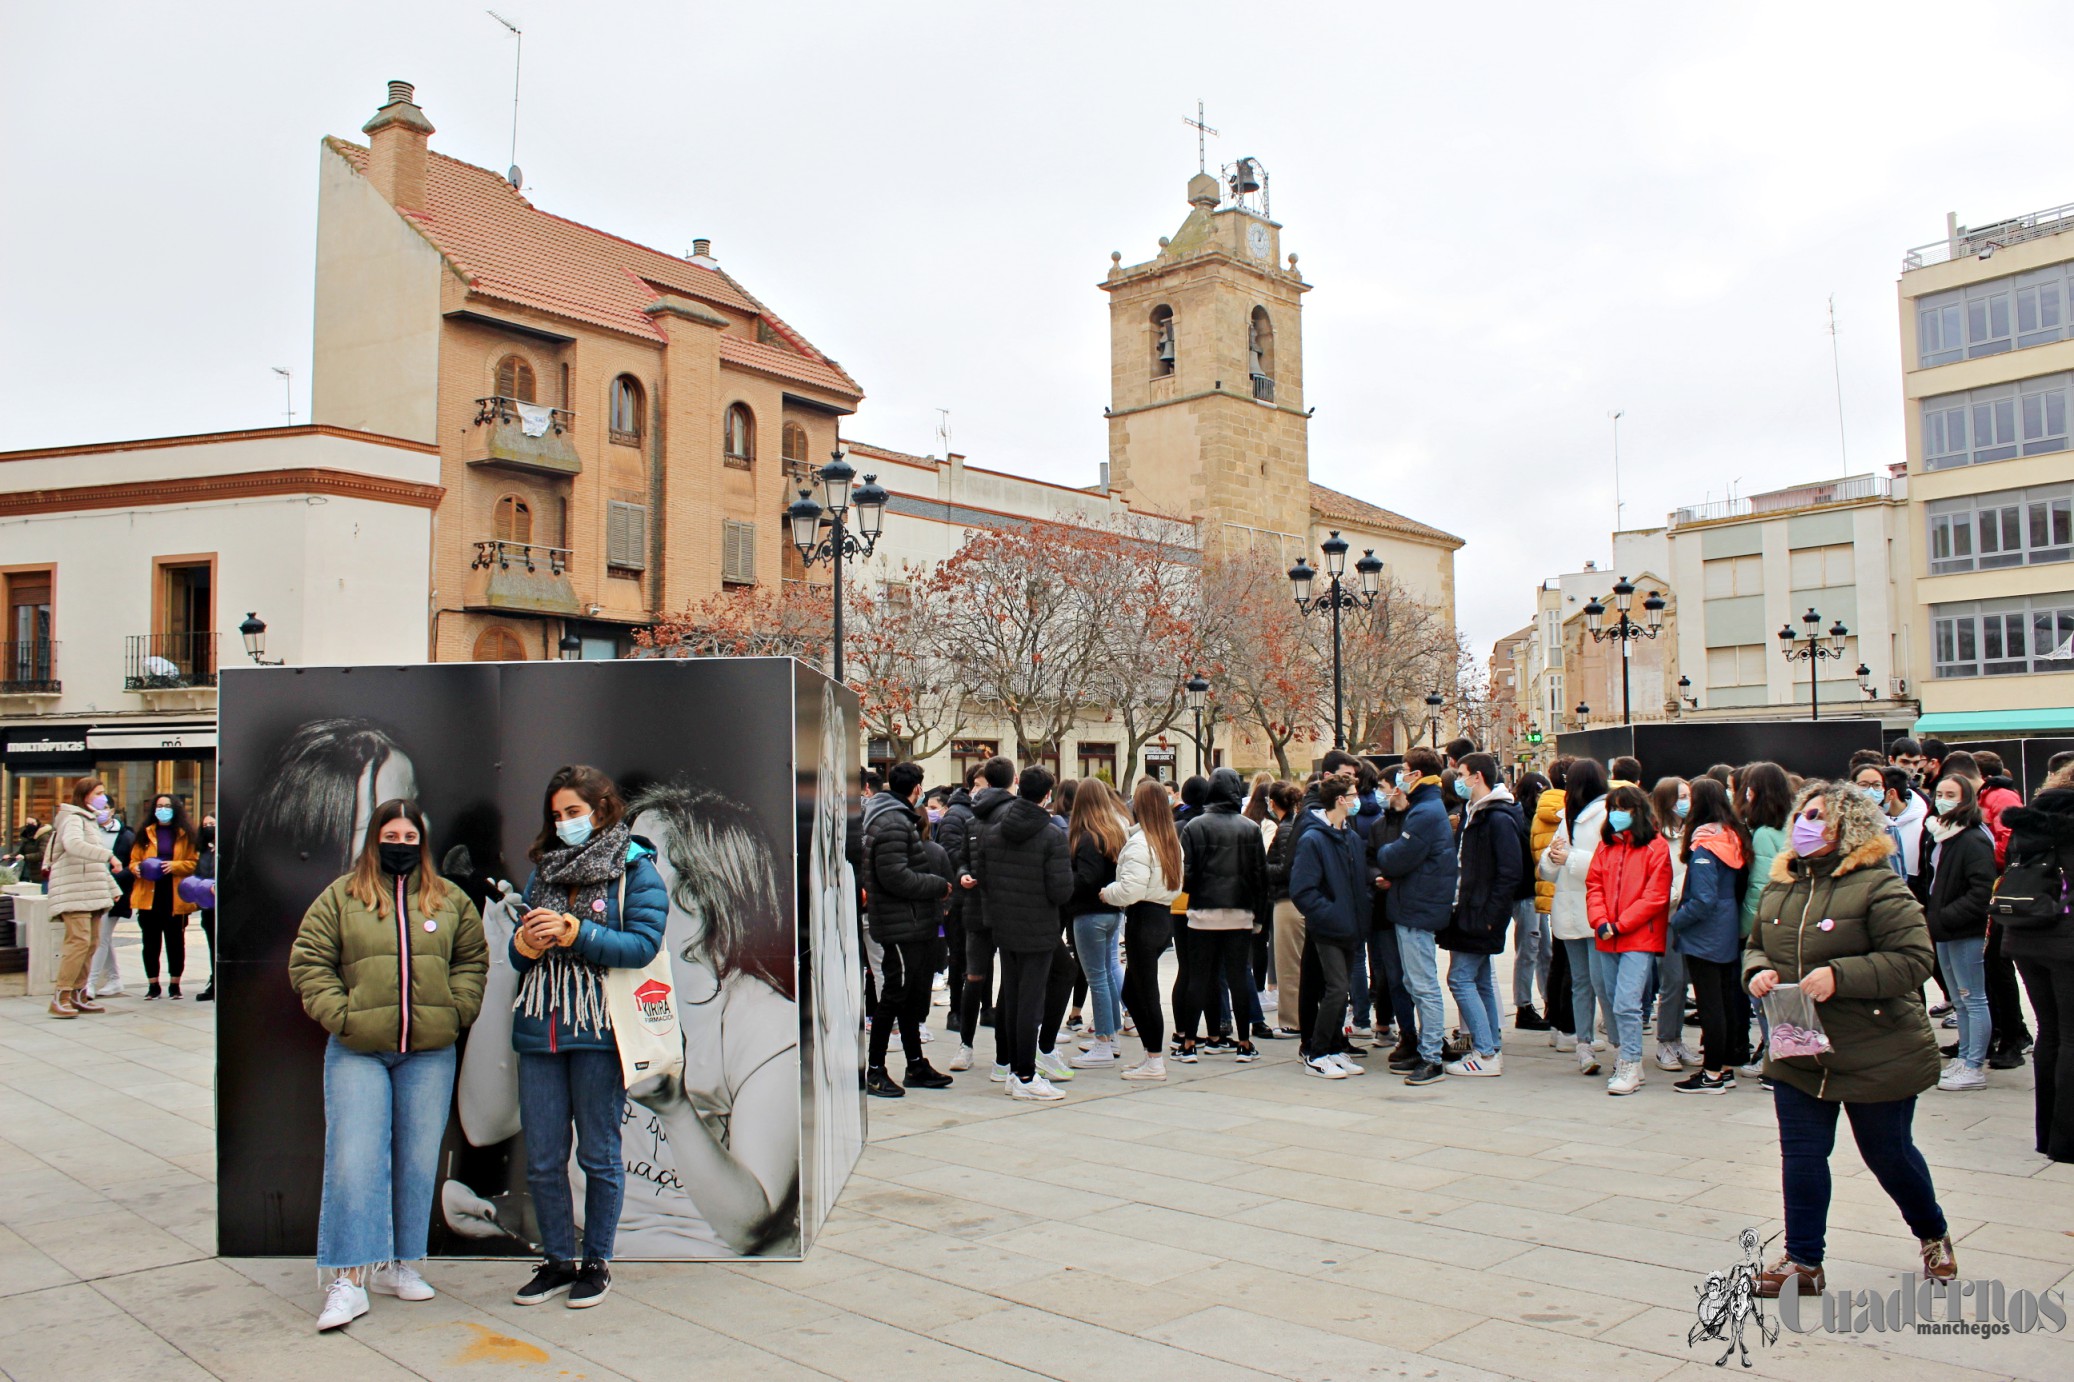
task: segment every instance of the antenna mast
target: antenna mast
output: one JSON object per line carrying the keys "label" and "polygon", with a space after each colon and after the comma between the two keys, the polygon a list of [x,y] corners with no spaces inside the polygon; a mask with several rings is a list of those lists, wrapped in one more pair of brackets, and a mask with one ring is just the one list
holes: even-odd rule
{"label": "antenna mast", "polygon": [[506,178],[516,190],[522,188],[522,175],[516,163],[516,140],[518,127],[523,36],[521,28],[493,10],[485,10],[489,15],[513,34],[515,39],[513,111],[511,142],[511,165]]}
{"label": "antenna mast", "polygon": [[287,425],[293,426],[295,413],[293,408],[292,385],[292,371],[284,367],[271,367],[273,373],[282,379],[284,387],[284,411]]}
{"label": "antenna mast", "polygon": [[938,408],[939,422],[936,430],[938,439],[943,454],[947,459],[950,453],[951,437],[951,428],[949,420],[950,410],[943,408]]}
{"label": "antenna mast", "polygon": [[1840,449],[1844,474],[1849,474],[1846,430],[1840,372],[1840,354],[1838,340],[1838,326],[1833,293],[1828,299],[1828,331],[1832,338],[1832,360],[1838,412]]}

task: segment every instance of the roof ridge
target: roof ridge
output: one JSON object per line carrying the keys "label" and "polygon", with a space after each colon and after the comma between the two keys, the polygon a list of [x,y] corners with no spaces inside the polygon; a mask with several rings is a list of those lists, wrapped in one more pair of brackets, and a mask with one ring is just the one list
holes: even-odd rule
{"label": "roof ridge", "polygon": [[1453,543],[1458,546],[1466,546],[1466,540],[1447,531],[1311,479],[1315,507],[1316,496],[1320,493],[1381,515],[1386,522],[1398,525],[1403,530],[1430,535]]}

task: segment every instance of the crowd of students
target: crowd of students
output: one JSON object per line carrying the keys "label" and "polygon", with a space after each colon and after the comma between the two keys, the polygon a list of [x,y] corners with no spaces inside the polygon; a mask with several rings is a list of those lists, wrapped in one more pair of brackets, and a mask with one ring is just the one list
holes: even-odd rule
{"label": "crowd of students", "polygon": [[[1680,1093],[1720,1097],[1753,1080],[1774,1098],[1788,1200],[1786,1253],[1757,1283],[1771,1295],[1791,1276],[1820,1291],[1830,1155],[1839,1114],[1847,1114],[1864,1158],[1920,1240],[1926,1274],[1947,1279],[1957,1271],[1930,1175],[1910,1133],[1916,1095],[1982,1089],[1990,1071],[2035,1063],[2036,1150],[2074,1161],[2074,1054],[2061,1058],[2062,1014],[2074,1016],[2074,755],[2060,754],[2028,807],[1998,757],[1905,738],[1853,756],[1840,779],[1804,781],[1767,761],[1648,782],[1637,759],[1563,759],[1511,780],[1467,739],[1411,751],[1385,771],[1337,750],[1301,785],[1222,769],[1171,789],[1147,778],[1124,803],[1102,780],[1057,783],[1048,770],[992,758],[954,789],[925,794],[919,766],[899,764],[866,811],[862,857],[875,985],[868,1092],[901,1096],[883,1058],[896,1025],[906,1053],[906,1088],[951,1085],[925,1058],[930,975],[949,965],[955,1073],[975,1069],[982,1028],[994,1029],[992,1077],[1015,1099],[1058,1101],[1060,1083],[1113,1066],[1125,1080],[1166,1080],[1168,1061],[1257,1060],[1260,1040],[1297,1039],[1303,1072],[1332,1081],[1363,1075],[1371,1041],[1407,1085],[1503,1075],[1505,1033],[1493,959],[1513,945],[1513,1031],[1542,1033],[1615,1097],[1637,1094],[1654,1064]],[[1156,974],[1168,947],[1178,952],[1168,1036]],[[1143,1055],[1124,1066],[1130,1036]]]}

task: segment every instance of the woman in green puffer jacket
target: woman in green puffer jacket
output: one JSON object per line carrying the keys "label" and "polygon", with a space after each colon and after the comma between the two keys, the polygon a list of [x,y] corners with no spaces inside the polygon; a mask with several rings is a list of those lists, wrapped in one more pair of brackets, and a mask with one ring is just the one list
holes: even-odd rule
{"label": "woman in green puffer jacket", "polygon": [[458,1038],[480,1010],[488,955],[479,914],[467,896],[436,873],[421,812],[415,803],[395,798],[376,808],[354,869],[328,886],[307,911],[290,953],[289,974],[307,1013],[329,1032],[325,1056],[326,1152],[317,1265],[332,1272],[318,1329],[335,1329],[368,1311],[367,1288],[407,1300],[430,1300],[434,1291],[409,1264],[425,1255],[439,1148],[451,1110]]}
{"label": "woman in green puffer jacket", "polygon": [[[1757,1295],[1776,1296],[1792,1281],[1802,1294],[1819,1294],[1827,1285],[1822,1266],[1831,1186],[1829,1164],[1839,1112],[1847,1113],[1862,1158],[1918,1239],[1925,1278],[1949,1280],[1957,1275],[1951,1240],[1926,1162],[1912,1140],[1915,1099],[1939,1079],[1938,1049],[1920,995],[1934,962],[1921,905],[1886,860],[1894,849],[1882,811],[1845,782],[1817,782],[1804,787],[1792,804],[1787,848],[1779,852],[1761,894],[1742,965],[1748,992],[1760,1001],[1793,984],[1812,1004],[1819,1023],[1773,1020],[1765,1076],[1771,1081],[1780,1136],[1785,1228],[1785,1254],[1758,1277]],[[1820,1026],[1818,1037],[1792,1029]]]}

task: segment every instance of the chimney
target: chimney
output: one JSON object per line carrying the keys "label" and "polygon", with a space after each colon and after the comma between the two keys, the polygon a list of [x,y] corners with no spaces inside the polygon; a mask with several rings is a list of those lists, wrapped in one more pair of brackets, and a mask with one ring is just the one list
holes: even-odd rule
{"label": "chimney", "polygon": [[375,187],[393,207],[405,211],[425,210],[429,137],[435,129],[413,100],[413,86],[406,81],[390,80],[387,101],[362,129],[370,138],[368,174]]}

